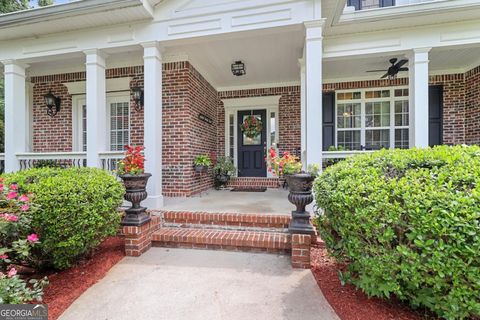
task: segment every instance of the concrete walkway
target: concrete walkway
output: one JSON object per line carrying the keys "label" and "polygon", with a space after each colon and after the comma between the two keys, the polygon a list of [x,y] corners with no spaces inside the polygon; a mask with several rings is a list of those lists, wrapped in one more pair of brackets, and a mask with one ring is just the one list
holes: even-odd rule
{"label": "concrete walkway", "polygon": [[98,320],[113,319],[118,320],[151,319],[186,320],[203,319],[214,320],[218,319],[241,320],[263,319],[268,320],[283,319],[322,320],[339,319],[321,293],[310,270],[293,270],[290,266],[289,257],[280,255],[179,249],[153,248],[139,258],[127,257],[109,271],[106,277],[88,290],[67,309],[60,319],[65,320],[74,320],[83,319]]}
{"label": "concrete walkway", "polygon": [[[296,208],[288,200],[288,191],[283,189],[269,189],[264,192],[231,192],[227,190],[222,190],[218,191],[213,189],[199,195],[187,198],[165,198],[165,205],[161,210],[172,211],[191,211],[214,212],[240,213],[281,214],[288,214]],[[313,205],[306,207],[313,214]]]}

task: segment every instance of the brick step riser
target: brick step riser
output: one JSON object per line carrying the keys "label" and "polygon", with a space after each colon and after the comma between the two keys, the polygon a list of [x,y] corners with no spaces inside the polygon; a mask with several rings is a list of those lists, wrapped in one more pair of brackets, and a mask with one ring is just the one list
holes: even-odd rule
{"label": "brick step riser", "polygon": [[241,231],[246,232],[250,231],[255,232],[259,232],[282,233],[289,233],[288,228],[283,227],[285,226],[272,228],[260,226],[252,226],[254,227],[247,226],[225,225],[195,223],[191,224],[185,223],[178,223],[164,222],[162,226],[169,228],[185,228],[192,229],[215,230],[220,230]]}
{"label": "brick step riser", "polygon": [[290,215],[274,215],[252,214],[241,214],[219,213],[191,212],[161,212],[162,220],[165,223],[170,223],[180,225],[201,225],[241,227],[256,228],[279,229],[287,229],[291,220]]}
{"label": "brick step riser", "polygon": [[152,247],[180,248],[185,249],[193,249],[216,250],[234,251],[241,252],[268,253],[279,254],[288,254],[292,251],[289,249],[277,249],[267,248],[247,247],[222,245],[206,244],[179,243],[171,242],[166,242],[152,240]]}

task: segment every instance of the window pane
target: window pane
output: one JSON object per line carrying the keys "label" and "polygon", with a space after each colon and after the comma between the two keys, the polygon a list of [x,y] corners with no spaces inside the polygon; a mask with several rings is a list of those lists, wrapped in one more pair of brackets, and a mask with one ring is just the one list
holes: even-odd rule
{"label": "window pane", "polygon": [[366,149],[369,150],[375,150],[383,148],[389,148],[390,146],[390,131],[389,129],[386,129],[382,130],[366,130],[365,135],[366,133]]}
{"label": "window pane", "polygon": [[276,147],[277,142],[276,139],[276,117],[275,112],[271,112],[270,117],[270,140],[273,147]]}
{"label": "window pane", "polygon": [[365,118],[365,127],[385,127],[390,126],[390,101],[385,101],[383,102],[367,102],[365,105],[365,109],[366,113]]}
{"label": "window pane", "polygon": [[338,146],[342,146],[343,147],[347,150],[360,150],[361,148],[361,139],[360,141],[361,135],[359,130],[355,130],[353,131],[339,131],[338,134]]}
{"label": "window pane", "polygon": [[361,125],[361,104],[357,103],[348,103],[346,104],[339,104],[337,107],[337,124],[338,128],[359,128]]}
{"label": "window pane", "polygon": [[408,149],[409,147],[409,129],[395,129],[395,148]]}
{"label": "window pane", "polygon": [[119,102],[117,103],[111,103],[110,106],[110,147],[112,151],[122,151],[125,145],[129,144],[130,133],[129,122],[129,102]]}
{"label": "window pane", "polygon": [[408,126],[409,124],[409,104],[408,100],[405,100],[401,101],[396,101],[395,104],[395,126]]}

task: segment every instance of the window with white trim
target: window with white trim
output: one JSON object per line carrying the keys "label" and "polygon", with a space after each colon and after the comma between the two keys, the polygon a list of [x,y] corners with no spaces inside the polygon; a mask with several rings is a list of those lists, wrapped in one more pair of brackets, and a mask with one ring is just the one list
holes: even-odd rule
{"label": "window with white trim", "polygon": [[[130,97],[127,95],[117,95],[113,94],[107,96],[107,122],[105,127],[107,131],[106,135],[110,150],[104,150],[107,151],[124,151],[124,146],[130,144]],[[74,130],[74,144],[77,151],[87,151],[87,109],[84,96],[73,100],[75,100],[76,111],[74,113],[75,120],[74,123],[76,127]]]}
{"label": "window with white trim", "polygon": [[336,143],[337,147],[342,147],[348,150],[375,150],[385,148],[409,148],[409,111],[408,88],[392,88],[370,89],[360,90],[336,91],[336,117],[337,121],[336,132]]}

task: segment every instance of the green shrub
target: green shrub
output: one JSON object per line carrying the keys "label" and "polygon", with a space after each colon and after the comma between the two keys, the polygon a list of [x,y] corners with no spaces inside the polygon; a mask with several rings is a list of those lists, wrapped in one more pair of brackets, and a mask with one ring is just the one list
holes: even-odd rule
{"label": "green shrub", "polygon": [[85,168],[60,169],[56,168],[39,168],[19,172],[5,176],[6,183],[16,182],[22,192],[35,194],[35,203],[39,206],[39,210],[33,217],[32,225],[42,239],[40,254],[44,264],[60,269],[68,268],[77,260],[99,244],[107,237],[115,234],[118,229],[120,216],[117,211],[118,206],[121,205],[124,188],[112,175],[99,169]]}
{"label": "green shrub", "polygon": [[347,264],[347,271],[341,274],[342,280],[354,284],[370,296],[387,297],[394,295],[416,307],[427,307],[440,316],[449,319],[462,319],[471,316],[480,316],[480,148],[460,146],[452,147],[443,146],[425,150],[384,150],[371,154],[361,155],[341,162],[327,169],[314,184],[317,205],[325,211],[318,219],[319,231],[329,250],[338,260]]}

